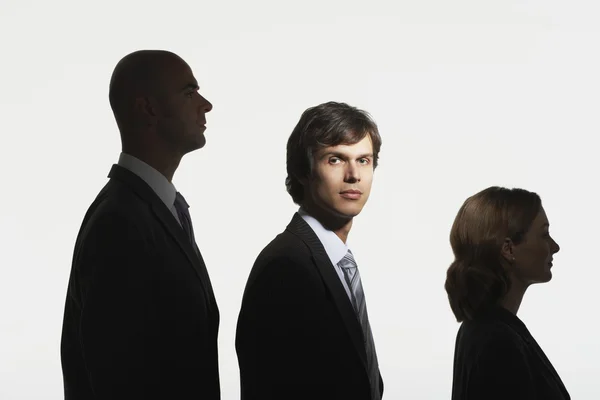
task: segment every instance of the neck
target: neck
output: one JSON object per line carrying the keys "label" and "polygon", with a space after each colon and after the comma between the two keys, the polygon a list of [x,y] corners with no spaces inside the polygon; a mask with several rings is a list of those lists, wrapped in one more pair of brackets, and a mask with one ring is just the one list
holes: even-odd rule
{"label": "neck", "polygon": [[306,202],[301,206],[305,211],[320,222],[325,228],[332,231],[341,239],[343,243],[346,243],[348,235],[352,226],[353,218],[338,215],[334,215],[311,203]]}
{"label": "neck", "polygon": [[500,302],[501,306],[502,306],[516,315],[518,311],[526,290],[527,286],[524,285],[517,281],[513,280],[510,290]]}
{"label": "neck", "polygon": [[122,150],[123,152],[139,159],[152,167],[162,174],[171,183],[174,175],[174,174],[178,167],[181,160],[181,157],[166,155],[168,154],[159,154],[156,152],[150,151],[146,151],[139,149],[126,147],[124,146]]}

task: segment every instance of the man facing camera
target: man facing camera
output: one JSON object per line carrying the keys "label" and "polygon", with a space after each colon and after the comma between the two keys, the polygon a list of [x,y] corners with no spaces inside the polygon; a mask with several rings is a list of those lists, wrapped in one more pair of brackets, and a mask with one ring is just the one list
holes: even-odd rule
{"label": "man facing camera", "polygon": [[175,54],[166,51],[144,50],[127,55],[115,67],[110,84],[109,99],[121,135],[122,149],[118,162],[110,171],[108,181],[86,213],[76,242],[65,308],[61,347],[65,400],[134,400],[195,399],[218,400],[220,396],[217,343],[219,313],[205,264],[195,241],[188,205],[171,181],[183,155],[205,146],[206,115],[213,107],[199,92],[198,83],[187,63]]}
{"label": "man facing camera", "polygon": [[236,344],[241,380],[241,396],[243,400],[307,400],[381,400],[383,391],[383,382],[381,378],[358,267],[347,241],[354,217],[360,213],[368,198],[381,144],[377,126],[367,113],[343,103],[329,102],[306,110],[289,138],[287,146],[287,190],[300,207],[285,230],[274,239],[259,255],[251,271],[244,294],[237,327]]}

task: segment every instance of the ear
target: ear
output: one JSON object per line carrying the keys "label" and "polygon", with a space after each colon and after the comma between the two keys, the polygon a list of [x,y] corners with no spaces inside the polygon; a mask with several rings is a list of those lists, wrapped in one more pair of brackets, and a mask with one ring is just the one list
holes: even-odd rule
{"label": "ear", "polygon": [[501,253],[505,260],[510,264],[514,263],[515,262],[514,245],[513,241],[509,238],[505,238],[501,248]]}
{"label": "ear", "polygon": [[151,98],[140,96],[141,97],[136,97],[134,106],[135,110],[135,113],[147,121],[149,125],[154,124],[157,116],[157,110],[155,105]]}
{"label": "ear", "polygon": [[307,172],[307,173],[303,175],[298,173],[293,173],[294,178],[305,188],[306,188],[309,186],[310,182],[310,172]]}

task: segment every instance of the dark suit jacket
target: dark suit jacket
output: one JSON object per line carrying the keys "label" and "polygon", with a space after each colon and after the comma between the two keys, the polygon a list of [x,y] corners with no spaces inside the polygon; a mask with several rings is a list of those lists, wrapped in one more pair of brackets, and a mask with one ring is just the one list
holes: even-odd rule
{"label": "dark suit jacket", "polygon": [[570,396],[552,365],[520,319],[509,311],[501,307],[495,307],[474,320],[463,322],[457,336],[454,363],[453,400],[569,400]]}
{"label": "dark suit jacket", "polygon": [[169,210],[149,186],[136,175],[116,164],[109,173],[110,180],[98,195],[86,214],[76,242],[66,301],[61,346],[65,400],[111,399],[145,399],[206,399],[215,400],[220,398],[217,344],[219,312],[203,260]]}
{"label": "dark suit jacket", "polygon": [[[366,366],[366,353],[360,324],[341,282],[317,236],[301,216],[295,214],[287,229],[273,240],[259,255],[251,271],[244,294],[237,327],[236,345],[241,377],[241,392],[243,400],[336,400],[370,400],[370,389]],[[383,394],[383,382],[380,376],[380,387]]]}

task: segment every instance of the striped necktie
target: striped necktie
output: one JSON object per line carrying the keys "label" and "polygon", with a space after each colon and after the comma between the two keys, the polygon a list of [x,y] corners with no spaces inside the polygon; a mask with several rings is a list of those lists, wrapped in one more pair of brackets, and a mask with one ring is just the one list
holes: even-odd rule
{"label": "striped necktie", "polygon": [[381,396],[379,382],[379,373],[378,362],[373,337],[368,318],[365,298],[359,272],[356,263],[350,250],[347,253],[344,257],[338,264],[343,272],[345,280],[350,290],[351,296],[351,301],[362,328],[363,336],[367,358],[367,364],[371,389],[371,400],[380,400]]}

